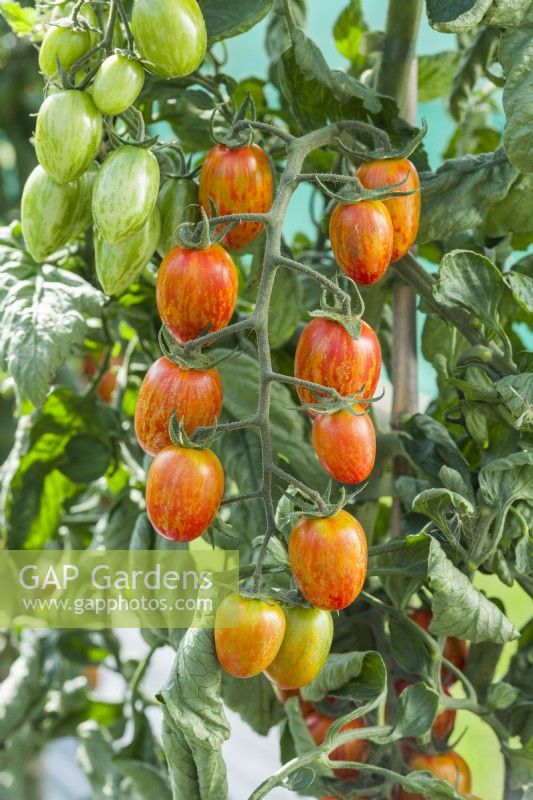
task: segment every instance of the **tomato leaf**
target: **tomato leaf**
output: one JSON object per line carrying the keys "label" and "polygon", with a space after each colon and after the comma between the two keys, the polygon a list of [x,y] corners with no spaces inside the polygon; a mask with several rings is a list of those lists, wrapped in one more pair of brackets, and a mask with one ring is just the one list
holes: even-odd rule
{"label": "tomato leaf", "polygon": [[365,22],[361,0],[350,0],[350,2],[340,14],[335,22],[333,30],[333,34],[338,51],[353,64],[357,64],[364,60],[361,56],[361,48],[364,33],[369,29]]}
{"label": "tomato leaf", "polygon": [[506,196],[512,183],[517,177],[517,170],[510,162],[504,150],[499,149],[493,153],[450,159],[434,173],[421,173],[422,191],[422,212],[421,223],[417,239],[418,243],[424,243],[452,236],[467,229],[480,226],[492,205]]}
{"label": "tomato leaf", "polygon": [[272,7],[273,0],[247,0],[245,5],[236,3],[232,0],[198,0],[206,23],[209,41],[212,43],[244,33],[255,25],[268,14]]}
{"label": "tomato leaf", "polygon": [[166,778],[161,771],[152,765],[139,760],[120,758],[113,759],[113,766],[120,774],[129,779],[134,789],[141,797],[152,798],[157,798],[157,800],[172,800],[172,795],[170,787]]}
{"label": "tomato leaf", "polygon": [[317,702],[321,700],[327,695],[351,699],[358,703],[365,703],[366,711],[376,707],[386,692],[387,682],[387,675],[385,665],[380,654],[374,651],[360,652],[354,652],[344,654],[330,654],[320,674],[308,685],[302,688],[301,693],[303,698],[312,702]]}
{"label": "tomato leaf", "polygon": [[506,79],[503,94],[503,105],[506,116],[504,135],[504,144],[510,160],[517,168],[526,173],[533,173],[533,157],[530,144],[530,121],[533,110],[533,76],[530,65],[533,54],[533,11],[527,14],[526,23],[517,28],[510,28],[502,37],[499,56]]}
{"label": "tomato leaf", "polygon": [[440,266],[438,279],[433,290],[433,296],[438,303],[451,308],[458,307],[462,308],[484,323],[491,330],[499,334],[501,330],[498,320],[498,308],[502,295],[504,286],[501,273],[489,259],[477,253],[460,250],[454,250],[444,256]]}
{"label": "tomato leaf", "polygon": [[455,791],[450,783],[432,778],[428,772],[415,771],[410,773],[406,776],[399,779],[403,787],[410,792],[420,794],[429,800],[462,800],[462,795]]}
{"label": "tomato leaf", "polygon": [[57,370],[65,361],[73,345],[82,341],[87,329],[87,317],[98,316],[104,299],[102,294],[80,277],[71,272],[48,265],[40,267],[23,262],[18,264],[7,262],[0,269],[0,316],[3,320],[0,335],[0,358],[14,378],[20,395],[31,400],[34,405],[42,405],[49,390],[49,385]]}
{"label": "tomato leaf", "polygon": [[500,609],[479,591],[459,569],[448,559],[439,543],[430,537],[427,566],[428,574],[427,582],[433,594],[431,603],[433,615],[430,631],[433,635],[454,636],[474,642],[489,641],[500,643],[511,641],[519,636],[518,631]]}
{"label": "tomato leaf", "polygon": [[427,0],[427,14],[431,26],[437,30],[448,33],[456,33],[466,31],[479,24],[492,4],[492,0]]}
{"label": "tomato leaf", "polygon": [[458,528],[469,525],[475,513],[475,508],[466,498],[452,491],[439,488],[432,488],[422,492],[413,500],[413,511],[423,514],[429,517],[445,535],[449,545],[458,544]]}
{"label": "tomato leaf", "polygon": [[500,27],[510,27],[519,24],[522,20],[526,11],[530,8],[531,4],[530,0],[492,0],[492,4],[484,18],[484,24]]}
{"label": "tomato leaf", "polygon": [[499,39],[499,32],[493,28],[481,28],[463,52],[459,66],[453,78],[449,102],[450,110],[454,119],[459,122],[464,119],[472,93],[477,82],[481,78],[493,59]]}
{"label": "tomato leaf", "polygon": [[455,71],[461,57],[458,51],[445,51],[419,57],[418,62],[418,89],[420,102],[429,102],[449,95]]}
{"label": "tomato leaf", "polygon": [[231,710],[239,714],[242,719],[254,730],[261,735],[265,736],[274,725],[284,718],[283,706],[276,697],[269,681],[262,675],[255,676],[245,681],[234,678],[226,673],[222,674],[222,696],[225,703]]}
{"label": "tomato leaf", "polygon": [[113,768],[112,761],[114,754],[113,741],[109,732],[92,720],[83,723],[78,727],[77,736],[79,741],[78,760],[91,786],[91,797],[95,800],[103,800],[111,796],[120,796],[120,774]]}
{"label": "tomato leaf", "polygon": [[[423,683],[417,683],[406,688],[400,695],[393,724],[393,738],[417,737],[425,733],[430,729],[436,714],[439,701],[438,694]],[[394,624],[391,629],[395,628]]]}
{"label": "tomato leaf", "polygon": [[429,680],[432,669],[431,651],[425,637],[407,621],[394,619],[390,627],[390,640],[391,650],[395,660],[403,670]]}
{"label": "tomato leaf", "polygon": [[224,800],[227,796],[226,770],[221,754],[222,743],[229,737],[230,730],[220,697],[221,669],[215,653],[213,631],[201,629],[189,629],[179,645],[170,678],[158,697],[163,707],[165,726],[163,743],[171,775],[173,798],[193,797],[199,800]]}
{"label": "tomato leaf", "polygon": [[505,279],[515,299],[522,308],[529,314],[533,314],[533,279],[530,277],[517,272],[510,272],[505,275]]}
{"label": "tomato leaf", "polygon": [[35,8],[29,7],[22,7],[20,3],[9,0],[0,0],[0,14],[4,19],[14,33],[22,37],[27,37],[31,35],[36,21],[36,13]]}
{"label": "tomato leaf", "polygon": [[303,294],[303,286],[296,273],[286,269],[278,269],[275,280],[269,311],[269,336],[271,348],[275,349],[280,347],[288,341],[294,333],[303,316],[302,304]]}

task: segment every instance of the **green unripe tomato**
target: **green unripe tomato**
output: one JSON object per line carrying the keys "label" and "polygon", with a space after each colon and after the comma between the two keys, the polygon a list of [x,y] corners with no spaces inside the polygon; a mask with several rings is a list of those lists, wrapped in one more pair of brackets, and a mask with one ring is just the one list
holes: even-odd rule
{"label": "green unripe tomato", "polygon": [[137,46],[142,58],[149,63],[149,69],[156,74],[168,78],[182,77],[195,71],[201,63],[205,55],[207,44],[207,35],[205,23],[201,10],[196,0],[134,0],[131,21],[131,27]]}
{"label": "green unripe tomato", "polygon": [[129,237],[143,227],[152,213],[156,204],[160,178],[159,166],[157,160],[151,151],[134,145],[124,145],[113,152],[104,163],[97,176],[93,196],[93,221],[100,235],[108,243],[115,244]]}
{"label": "green unripe tomato", "polygon": [[88,93],[76,90],[68,90],[50,95],[43,103],[38,113],[35,136],[35,146],[39,162],[53,179],[60,184],[68,183],[85,172],[97,154],[101,144],[103,129],[102,117]]}
{"label": "green unripe tomato", "polygon": [[170,178],[162,186],[159,192],[157,203],[161,216],[161,232],[157,249],[161,256],[165,256],[176,244],[176,235],[179,225],[184,222],[197,222],[199,218],[198,208],[192,206],[198,206],[198,186],[193,180],[186,178],[174,179]]}
{"label": "green unripe tomato", "polygon": [[95,260],[97,276],[105,293],[112,296],[121,294],[140,276],[155,252],[160,232],[160,215],[156,207],[142,228],[131,236],[115,245],[105,242],[97,231],[95,237]]}
{"label": "green unripe tomato", "polygon": [[105,114],[114,116],[123,112],[133,104],[143,88],[145,73],[141,63],[125,56],[115,54],[108,57],[101,65],[96,74],[92,88],[92,97],[97,107]]}
{"label": "green unripe tomato", "polygon": [[55,77],[58,71],[57,64],[58,59],[64,71],[68,71],[73,64],[92,47],[91,31],[72,28],[68,19],[63,19],[49,29],[42,42],[39,53],[39,68],[45,77]]}
{"label": "green unripe tomato", "polygon": [[79,208],[81,187],[79,179],[63,185],[56,184],[41,166],[37,166],[29,176],[23,190],[21,205],[21,220],[23,236],[28,250],[35,261],[41,262],[65,244],[73,236],[73,209]]}

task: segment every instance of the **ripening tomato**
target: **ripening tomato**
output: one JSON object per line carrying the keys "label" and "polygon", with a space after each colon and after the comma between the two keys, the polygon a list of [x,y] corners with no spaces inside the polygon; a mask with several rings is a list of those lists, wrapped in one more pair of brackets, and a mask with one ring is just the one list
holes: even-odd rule
{"label": "ripening tomato", "polygon": [[156,205],[160,179],[159,165],[156,158],[150,150],[134,145],[123,145],[114,151],[107,157],[98,174],[93,193],[93,217],[96,228],[103,239],[110,244],[115,244],[128,238],[141,229],[148,221]]}
{"label": "ripening tomato", "polygon": [[[368,413],[356,415],[344,410],[330,414],[320,414],[313,421],[312,439],[315,451],[322,466],[335,480],[347,484],[359,483],[367,479],[374,468],[376,452],[376,435],[374,426]],[[357,406],[354,411],[360,411]]]}
{"label": "ripening tomato", "polygon": [[[378,338],[373,329],[363,320],[359,338],[354,340],[341,324],[318,316],[307,324],[300,337],[295,354],[295,374],[297,378],[335,389],[343,396],[353,395],[360,392],[363,398],[369,398],[374,395],[380,376],[382,361],[381,350]],[[298,385],[297,390],[300,400],[304,404],[317,403],[317,397],[308,389]]]}
{"label": "ripening tomato", "polygon": [[[212,212],[211,200],[215,207],[217,215],[225,215],[237,213],[262,213],[270,211],[273,195],[273,178],[269,158],[263,149],[256,144],[232,149],[219,143],[207,155],[201,170],[199,189],[200,203],[210,217]],[[253,242],[264,228],[260,222],[244,222],[234,227],[222,240],[224,245],[231,249],[239,249]]]}
{"label": "ripening tomato", "polygon": [[374,284],[382,278],[390,265],[393,249],[393,228],[389,213],[381,201],[362,201],[352,204],[338,204],[331,215],[329,230],[332,249],[337,262],[344,273],[357,283],[364,285]]}
{"label": "ripening tomato", "polygon": [[[382,201],[389,213],[393,228],[393,239],[392,262],[397,261],[405,255],[416,240],[420,223],[421,197],[420,190],[403,197],[392,198]],[[403,183],[394,190],[395,192],[409,191],[420,188],[420,180],[415,166],[407,159],[398,159],[369,162],[360,166],[357,172],[357,176],[363,185],[368,188],[379,188],[400,183],[405,179]]]}
{"label": "ripening tomato", "polygon": [[330,517],[312,519],[304,517],[300,519],[291,532],[288,543],[289,561],[295,581],[303,596],[316,607],[331,611],[343,609],[352,603],[360,593],[366,578],[368,558],[367,540],[363,528],[353,516],[344,510]]}
{"label": "ripening tomato", "polygon": [[[368,757],[368,741],[364,739],[356,739],[339,746],[332,751],[329,757],[335,761],[353,761],[365,763]],[[317,710],[305,715],[305,722],[316,745],[322,745],[335,719],[321,714]],[[337,777],[345,779],[355,779],[359,774],[357,770],[341,768],[332,770]],[[351,730],[358,730],[367,726],[363,718],[358,718],[341,727],[340,732],[345,732]]]}
{"label": "ripening tomato", "polygon": [[161,215],[161,231],[157,249],[162,258],[176,245],[176,238],[179,225],[186,222],[197,222],[199,217],[198,208],[198,185],[192,180],[186,177],[176,178],[170,178],[163,183],[158,193],[157,206]]}
{"label": "ripening tomato", "polygon": [[[460,670],[463,670],[466,664],[468,652],[468,645],[466,641],[453,637],[447,637],[444,645],[443,656]],[[432,618],[432,612],[428,609],[417,609],[408,611],[409,617],[421,627],[425,630],[428,631]],[[449,686],[456,682],[457,677],[444,667],[442,673],[442,679],[445,686]]]}
{"label": "ripening tomato", "polygon": [[165,78],[179,78],[194,72],[200,65],[205,55],[207,44],[207,33],[204,19],[199,4],[194,0],[134,0],[131,18],[131,28],[138,49],[149,70]]}
{"label": "ripening tomato", "polygon": [[202,535],[213,521],[220,505],[224,490],[224,472],[218,457],[209,449],[184,448],[171,445],[158,453],[151,465],[148,473],[146,487],[146,505],[148,515],[153,526],[160,535],[173,541],[188,542]]}
{"label": "ripening tomato", "polygon": [[190,435],[200,426],[208,427],[216,422],[222,409],[223,389],[219,373],[216,369],[201,370],[185,369],[162,356],[149,369],[140,388],[135,411],[135,432],[140,445],[145,452],[154,456],[161,450],[171,444],[169,429],[170,418],[175,411],[177,421],[183,420],[185,431]]}
{"label": "ripening tomato", "polygon": [[143,227],[127,238],[114,244],[105,241],[97,230],[94,237],[95,249],[95,262],[96,272],[101,285],[106,294],[113,296],[121,295],[133,282],[137,280],[154,255],[160,233],[160,216],[156,207]]}
{"label": "ripening tomato", "polygon": [[[470,769],[462,757],[454,751],[449,751],[433,755],[419,752],[410,753],[406,759],[406,763],[411,771],[429,771],[433,777],[450,783],[458,793],[463,794],[470,792],[472,783]],[[424,800],[423,795],[409,792],[400,787],[397,792],[397,800]]]}
{"label": "ripening tomato", "polygon": [[227,325],[235,308],[238,291],[238,277],[235,265],[228,253],[219,245],[213,245],[205,249],[200,250],[177,247],[170,251],[162,261],[157,278],[156,291],[157,305],[160,316],[178,342],[183,343],[195,339],[205,330],[219,330]]}
{"label": "ripening tomato", "polygon": [[280,606],[274,601],[265,602],[258,599],[248,598],[232,593],[222,601],[216,612],[214,634],[217,657],[224,670],[234,677],[247,678],[257,675],[269,666],[279,651],[286,628],[285,616]]}
{"label": "ripening tomato", "polygon": [[144,69],[139,61],[120,54],[112,54],[106,58],[97,70],[92,87],[92,95],[94,103],[102,113],[114,116],[121,113],[130,107],[135,101],[143,88],[145,76]]}
{"label": "ripening tomato", "polygon": [[36,261],[41,262],[68,241],[72,232],[72,209],[79,203],[80,187],[79,180],[72,181],[62,186],[53,181],[44,169],[39,165],[30,173],[23,190],[21,205],[21,213],[22,231],[28,251]]}
{"label": "ripening tomato", "polygon": [[39,162],[54,181],[63,185],[81,176],[88,168],[98,152],[102,141],[103,127],[102,116],[87,92],[75,90],[65,90],[48,96],[42,104],[37,117],[35,136],[35,147]]}
{"label": "ripening tomato", "polygon": [[[96,394],[103,403],[110,404],[114,398],[117,385],[118,372],[123,363],[122,356],[112,357],[109,369],[105,371],[97,385],[96,390]],[[84,374],[89,378],[93,377],[96,373],[101,359],[96,360],[90,355],[86,357],[84,365]]]}
{"label": "ripening tomato", "polygon": [[333,621],[330,613],[319,609],[299,607],[283,607],[286,620],[286,629],[282,645],[277,655],[265,672],[268,678],[282,689],[296,689],[308,684],[320,673],[330,651],[333,635]]}

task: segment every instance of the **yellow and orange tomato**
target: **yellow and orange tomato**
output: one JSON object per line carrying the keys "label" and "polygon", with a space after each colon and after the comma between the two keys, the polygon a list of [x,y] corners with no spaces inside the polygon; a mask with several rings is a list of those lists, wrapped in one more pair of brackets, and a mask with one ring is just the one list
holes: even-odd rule
{"label": "yellow and orange tomato", "polygon": [[[431,754],[420,752],[411,752],[405,760],[410,771],[427,771],[436,779],[446,781],[454,787],[457,792],[464,795],[470,792],[472,782],[470,769],[462,757],[456,751],[451,750],[443,753]],[[405,789],[398,787],[395,800],[424,800],[423,795],[406,791]]]}
{"label": "yellow and orange tomato", "polygon": [[374,426],[368,413],[360,413],[360,409],[354,406],[354,411],[359,411],[358,416],[346,410],[339,411],[332,414],[318,414],[313,423],[312,440],[315,451],[321,464],[331,477],[344,484],[355,484],[366,480],[374,468],[376,453],[376,435]]}
{"label": "yellow and orange tomato", "polygon": [[[395,197],[382,201],[389,213],[393,229],[393,246],[391,260],[396,261],[404,257],[416,239],[420,223],[421,199],[420,190],[402,197]],[[378,188],[400,184],[394,191],[399,192],[407,192],[420,189],[420,182],[417,170],[409,159],[393,159],[365,163],[358,168],[357,176],[365,188]]]}
{"label": "yellow and orange tomato", "polygon": [[294,578],[301,593],[308,601],[318,608],[331,611],[338,611],[350,605],[360,593],[366,578],[368,559],[368,550],[366,537],[363,529],[359,522],[345,510],[341,510],[331,517],[319,518],[301,518],[291,532],[288,543],[289,561]]}
{"label": "yellow and orange tomato", "polygon": [[148,515],[153,526],[160,535],[173,541],[188,542],[202,535],[213,521],[220,505],[224,490],[224,475],[223,468],[217,456],[210,449],[193,449],[170,445],[157,454],[149,469],[146,486],[146,505]]}
{"label": "yellow and orange tomato", "polygon": [[204,370],[185,369],[165,357],[160,357],[149,369],[140,388],[135,411],[135,432],[140,445],[145,452],[153,456],[171,444],[169,425],[173,412],[177,421],[182,420],[187,434],[192,434],[196,428],[212,426],[217,420],[222,409],[223,393],[222,381],[218,372],[215,368]]}
{"label": "yellow and orange tomato", "polygon": [[[307,324],[300,337],[295,354],[295,377],[337,390],[343,397],[360,393],[363,398],[371,398],[374,394],[380,377],[382,361],[381,350],[378,338],[371,326],[363,321],[359,338],[354,340],[341,324],[319,316]],[[316,403],[319,398],[307,388],[298,385],[297,390],[300,400],[304,404]]]}
{"label": "yellow and orange tomato", "polygon": [[[206,213],[211,217],[213,204],[218,216],[240,213],[265,213],[271,209],[273,197],[273,177],[269,158],[263,149],[255,144],[234,149],[218,143],[209,153],[204,161],[200,175],[199,190],[200,202]],[[238,250],[254,241],[264,228],[262,222],[241,222],[224,236],[223,244],[230,249]]]}
{"label": "yellow and orange tomato", "polygon": [[217,657],[224,670],[234,677],[243,678],[252,677],[260,673],[270,665],[279,651],[284,636],[286,625],[285,616],[280,606],[274,601],[265,602],[259,599],[249,598],[233,593],[225,598],[217,609],[214,634]]}
{"label": "yellow and orange tomato", "polygon": [[213,245],[205,249],[200,250],[177,247],[171,250],[162,261],[157,278],[156,291],[157,306],[161,319],[178,342],[183,343],[194,339],[207,330],[219,330],[227,325],[235,308],[238,291],[238,277],[235,265],[228,253],[219,245]]}
{"label": "yellow and orange tomato", "polygon": [[329,230],[332,249],[336,260],[342,271],[358,284],[367,285],[374,284],[382,278],[390,265],[393,252],[393,226],[388,210],[381,201],[361,201],[351,204],[338,204],[331,215]]}
{"label": "yellow and orange tomato", "polygon": [[316,608],[292,607],[285,606],[283,610],[286,618],[286,629],[282,644],[277,655],[265,672],[270,681],[285,690],[296,689],[308,684],[319,674],[329,654],[333,637],[333,621],[330,613]]}

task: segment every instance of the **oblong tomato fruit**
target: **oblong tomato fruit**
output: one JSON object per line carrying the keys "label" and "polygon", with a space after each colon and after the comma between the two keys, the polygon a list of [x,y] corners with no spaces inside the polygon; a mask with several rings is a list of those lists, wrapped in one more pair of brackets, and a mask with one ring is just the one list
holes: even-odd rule
{"label": "oblong tomato fruit", "polygon": [[[393,248],[391,260],[396,261],[404,257],[417,238],[420,221],[421,203],[421,195],[419,190],[412,194],[401,197],[392,198],[382,201],[389,213],[393,227]],[[401,183],[394,191],[398,192],[409,191],[420,188],[420,180],[415,166],[407,159],[397,159],[371,162],[361,165],[357,171],[357,176],[364,187],[371,188],[379,188]]]}
{"label": "oblong tomato fruit", "polygon": [[160,174],[158,162],[152,152],[134,145],[124,145],[112,152],[102,166],[98,174],[93,195],[93,217],[95,225],[103,239],[113,245],[138,232],[147,222],[155,207],[159,188]]}
{"label": "oblong tomato fruit", "polygon": [[340,483],[351,484],[360,483],[368,478],[374,467],[376,452],[376,435],[374,426],[369,414],[354,415],[347,411],[341,411],[331,414],[319,414],[313,422],[312,441],[319,461],[328,474]]}
{"label": "oblong tomato fruit", "polygon": [[[365,399],[374,395],[380,377],[382,361],[381,350],[378,338],[373,329],[363,321],[359,338],[354,340],[341,324],[324,318],[318,317],[307,324],[300,337],[295,354],[295,374],[297,378],[335,389],[344,397],[360,392]],[[316,403],[318,398],[308,389],[298,385],[297,390],[300,400],[304,404]]]}
{"label": "oblong tomato fruit", "polygon": [[224,492],[224,472],[218,457],[210,450],[205,450],[178,447],[171,445],[158,453],[151,465],[148,473],[146,487],[146,506],[148,515],[153,526],[160,535],[173,541],[188,542],[200,536],[209,527],[216,515]]}
{"label": "oblong tomato fruit", "polygon": [[112,54],[105,59],[96,73],[92,87],[92,95],[94,103],[102,113],[114,116],[123,112],[133,104],[143,88],[145,76],[144,68],[140,62],[119,54]]}
{"label": "oblong tomato fruit", "polygon": [[198,202],[198,186],[194,181],[188,178],[169,179],[162,184],[158,195],[157,206],[161,215],[161,232],[158,244],[158,252],[163,257],[176,246],[176,238],[179,225],[185,222],[197,222],[199,217],[197,206]]}
{"label": "oblong tomato fruit", "polygon": [[62,185],[79,177],[89,166],[94,159],[101,145],[103,129],[102,116],[87,92],[75,90],[66,90],[51,95],[45,99],[38,113],[35,134],[35,145],[38,161],[54,181]]}
{"label": "oblong tomato fruit", "polygon": [[[263,213],[269,211],[272,205],[273,191],[273,177],[269,158],[263,149],[256,144],[232,149],[219,143],[208,154],[201,169],[199,189],[200,203],[210,217],[212,212],[211,200],[215,207],[217,215],[225,215],[237,213]],[[224,245],[231,249],[239,249],[255,240],[265,226],[258,222],[246,222],[235,226],[222,240]]]}
{"label": "oblong tomato fruit", "polygon": [[298,698],[301,712],[303,716],[315,710],[312,704],[303,700],[298,689],[286,690],[281,688],[272,682],[271,685],[275,695],[280,703],[284,704],[293,696]]}
{"label": "oblong tomato fruit", "polygon": [[319,609],[298,607],[283,607],[286,620],[286,629],[281,647],[277,655],[265,672],[268,678],[282,689],[296,689],[308,684],[320,673],[329,653],[333,637],[333,621],[330,613]]}
{"label": "oblong tomato fruit", "polygon": [[94,162],[78,179],[80,188],[79,201],[76,207],[72,212],[72,231],[71,238],[85,232],[92,223],[92,196],[98,168]]}
{"label": "oblong tomato fruit", "polygon": [[155,252],[160,232],[160,216],[156,207],[144,226],[139,230],[127,238],[115,244],[107,243],[96,230],[95,235],[95,265],[98,278],[106,294],[112,296],[122,294],[141,274],[151,259]]}
{"label": "oblong tomato fruit", "polygon": [[357,283],[364,285],[374,284],[382,278],[390,265],[393,251],[393,228],[389,213],[381,201],[362,201],[352,204],[338,204],[331,215],[329,230],[332,249],[336,260],[342,271]]}
{"label": "oblong tomato fruit", "polygon": [[35,261],[42,262],[71,238],[73,228],[72,221],[72,211],[80,202],[80,193],[81,189],[79,179],[63,185],[56,184],[41,166],[37,166],[29,176],[24,187],[21,202],[21,219],[23,236],[28,250]]}
{"label": "oblong tomato fruit", "polygon": [[206,370],[185,369],[162,356],[151,366],[146,374],[140,389],[135,410],[135,431],[139,444],[146,453],[154,455],[170,444],[169,425],[172,414],[175,413],[177,421],[183,420],[185,431],[190,435],[199,427],[214,425],[221,413],[223,397],[222,381],[217,370],[213,368]]}
{"label": "oblong tomato fruit", "polygon": [[166,78],[182,77],[196,70],[204,58],[207,45],[207,33],[204,19],[200,8],[196,0],[134,0],[131,19],[131,28],[139,51],[143,59],[148,62],[148,68],[156,74]]}
{"label": "oblong tomato fruit", "polygon": [[58,59],[64,71],[68,71],[75,62],[91,48],[92,39],[90,30],[74,29],[68,18],[57,21],[46,33],[39,50],[39,68],[46,77],[55,77],[58,71],[57,64]]}
{"label": "oblong tomato fruit", "polygon": [[[460,670],[463,670],[467,662],[468,650],[468,643],[464,640],[459,639],[455,637],[447,637],[443,649],[443,656]],[[432,618],[432,612],[428,609],[416,609],[408,611],[408,616],[422,628],[428,631]],[[442,680],[445,686],[450,686],[457,681],[457,676],[443,666],[442,675]]]}
{"label": "oblong tomato fruit", "polygon": [[[462,757],[454,751],[449,751],[433,755],[419,752],[412,752],[406,759],[407,765],[411,771],[429,771],[433,777],[450,783],[458,793],[463,794],[470,792],[472,783],[470,769]],[[397,800],[424,800],[423,795],[409,792],[400,787],[397,793]]]}
{"label": "oblong tomato fruit", "polygon": [[184,343],[196,338],[206,329],[219,330],[227,325],[234,311],[238,292],[238,277],[235,265],[228,253],[219,245],[213,245],[203,250],[199,250],[176,247],[167,254],[162,262],[157,276],[156,293],[158,311],[163,322],[170,330],[177,341]]}
{"label": "oblong tomato fruit", "polygon": [[[330,753],[329,758],[335,761],[354,761],[363,763],[367,761],[369,748],[367,739],[356,739],[339,746]],[[321,745],[325,740],[329,730],[334,722],[335,718],[325,716],[314,710],[304,717],[306,725],[316,745]],[[348,769],[341,768],[332,770],[335,775],[343,779],[352,779],[357,777],[359,773],[356,769]],[[341,728],[340,732],[365,728],[366,724],[363,718],[358,718],[349,722]]]}
{"label": "oblong tomato fruit", "polygon": [[269,666],[277,654],[281,645],[286,627],[285,617],[280,606],[275,601],[264,602],[257,599],[248,598],[232,593],[222,601],[216,612],[214,634],[217,657],[224,670],[234,677],[247,678],[257,675]]}
{"label": "oblong tomato fruit", "polygon": [[289,561],[294,578],[301,593],[311,603],[318,608],[331,611],[343,609],[352,603],[360,593],[366,578],[368,559],[367,541],[363,528],[353,516],[343,509],[333,516],[313,519],[304,517],[300,519],[291,532],[288,543]]}

